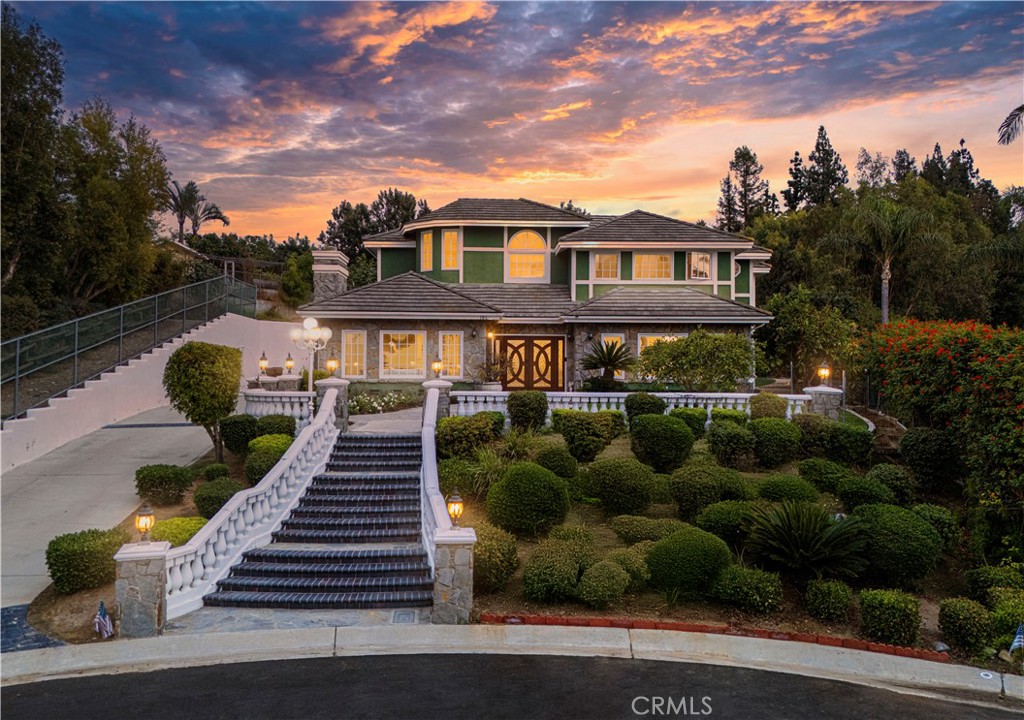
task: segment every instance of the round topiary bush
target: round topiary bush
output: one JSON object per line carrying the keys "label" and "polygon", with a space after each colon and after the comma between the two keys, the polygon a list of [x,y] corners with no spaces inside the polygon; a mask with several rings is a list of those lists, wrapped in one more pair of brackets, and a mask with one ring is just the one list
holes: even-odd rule
{"label": "round topiary bush", "polygon": [[665,413],[667,409],[667,403],[662,399],[649,393],[644,392],[630,393],[625,399],[624,404],[628,422],[631,430],[634,418],[644,415],[661,415]]}
{"label": "round topiary bush", "polygon": [[940,602],[939,627],[945,640],[950,646],[961,649],[972,654],[982,649],[990,641],[992,634],[992,626],[988,610],[978,602],[964,598],[949,598]]}
{"label": "round topiary bush", "polygon": [[479,523],[474,528],[477,535],[477,541],[473,548],[473,576],[474,590],[479,593],[484,593],[500,591],[508,584],[519,564],[515,537],[510,533],[485,523]]}
{"label": "round topiary bush", "polygon": [[478,449],[494,439],[494,424],[492,419],[481,414],[470,416],[453,416],[441,418],[437,423],[436,434],[437,453],[440,458],[472,458]]}
{"label": "round topiary bush", "polygon": [[461,494],[471,494],[475,487],[475,478],[477,470],[476,464],[462,458],[450,458],[438,462],[437,468],[440,493],[446,498],[458,489]]}
{"label": "round topiary bush", "polygon": [[221,463],[214,463],[203,468],[202,473],[204,480],[208,481],[217,479],[221,477],[226,477],[230,476],[230,471],[228,465]]}
{"label": "round topiary bush", "polygon": [[749,419],[744,410],[739,410],[723,408],[712,408],[711,413],[711,419],[712,423],[717,422],[730,422],[745,427]]}
{"label": "round topiary bush", "polygon": [[631,581],[629,573],[618,563],[608,560],[604,560],[594,564],[585,570],[579,582],[576,593],[580,600],[591,607],[598,609],[604,609],[621,599]]}
{"label": "round topiary bush", "polygon": [[774,394],[765,392],[761,392],[751,397],[749,403],[750,419],[755,420],[763,418],[780,418],[784,419],[786,415],[787,403],[786,399]]}
{"label": "round topiary bush", "polygon": [[155,522],[151,530],[151,538],[155,541],[169,541],[172,547],[178,547],[188,542],[207,522],[206,517],[177,517]]}
{"label": "round topiary bush", "polygon": [[513,533],[535,535],[543,532],[565,519],[569,506],[568,488],[566,482],[547,469],[533,463],[515,463],[507,469],[503,478],[492,485],[488,491],[486,502],[488,516],[495,525]]}
{"label": "round topiary bush", "polygon": [[605,560],[616,563],[626,571],[630,579],[630,583],[626,589],[634,592],[642,590],[650,578],[650,573],[647,563],[647,555],[649,548],[655,544],[651,541],[644,541],[635,544],[628,548],[614,550],[606,556]]}
{"label": "round topiary bush", "polygon": [[911,646],[916,643],[920,624],[920,616],[918,600],[912,595],[896,590],[862,590],[859,595],[862,632],[869,638],[878,642],[901,646]]}
{"label": "round topiary bush", "polygon": [[747,535],[746,525],[751,509],[756,504],[750,501],[732,500],[726,500],[707,505],[697,516],[694,522],[696,526],[717,536],[727,542],[730,546],[738,548],[742,545]]}
{"label": "round topiary bush", "polygon": [[272,434],[270,435],[262,435],[250,441],[248,448],[248,453],[267,452],[277,452],[279,456],[284,454],[291,445],[294,439],[292,436],[285,434]]}
{"label": "round topiary bush", "polygon": [[916,488],[913,480],[909,473],[904,468],[888,463],[882,463],[874,466],[869,470],[865,477],[879,482],[889,488],[895,497],[897,503],[903,505],[908,504],[913,498]]}
{"label": "round topiary bush", "polygon": [[684,596],[698,596],[708,591],[720,574],[731,563],[731,554],[725,542],[711,533],[692,527],[688,527],[655,543],[650,549],[647,560],[651,576],[651,585],[663,591]]}
{"label": "round topiary bush", "polygon": [[48,543],[45,556],[47,568],[56,592],[62,596],[114,582],[116,575],[116,563],[112,557],[122,546],[130,541],[129,532],[118,528],[108,530],[91,529],[57,536]]}
{"label": "round topiary bush", "polygon": [[[739,476],[735,471],[715,465],[703,464],[690,464],[676,471],[672,477],[672,493],[678,505],[680,517],[685,520],[692,518],[705,507],[721,500],[724,486],[731,486]],[[742,478],[738,479],[742,487]]]}
{"label": "round topiary bush", "polygon": [[736,468],[748,467],[751,463],[755,444],[755,439],[753,433],[745,427],[730,421],[713,421],[708,430],[707,437],[709,447],[717,462],[724,466]]}
{"label": "round topiary bush", "polygon": [[798,476],[786,475],[772,475],[762,481],[759,487],[760,497],[773,502],[779,502],[787,500],[801,502],[815,502],[819,496],[817,489],[806,480]]}
{"label": "round topiary bush", "polygon": [[297,424],[295,418],[281,414],[272,414],[261,417],[257,419],[257,427],[259,435],[286,435],[294,438]]}
{"label": "round topiary bush", "polygon": [[506,420],[504,412],[499,411],[481,411],[473,415],[473,417],[487,418],[491,424],[491,434],[494,439],[499,438],[504,433]]}
{"label": "round topiary bush", "polygon": [[783,596],[782,582],[778,574],[758,569],[730,565],[723,570],[711,589],[711,597],[720,602],[737,607],[747,612],[763,614],[775,611],[781,607]]}
{"label": "round topiary bush", "polygon": [[642,514],[650,504],[654,478],[654,474],[650,467],[633,458],[618,458],[596,461],[590,464],[588,468],[591,489],[600,500],[607,513],[615,515],[635,515]]}
{"label": "round topiary bush", "polygon": [[892,490],[878,481],[864,476],[851,475],[838,483],[837,494],[847,511],[851,512],[861,505],[885,504],[890,505],[895,504],[896,498]]}
{"label": "round topiary bush", "polygon": [[972,598],[985,603],[988,599],[989,589],[999,587],[1024,589],[1024,574],[1018,566],[1009,565],[993,566],[986,565],[965,572],[965,578]]}
{"label": "round topiary bush", "polygon": [[844,582],[837,580],[816,579],[808,582],[804,596],[804,603],[810,615],[823,622],[838,622],[843,621],[847,618],[853,595],[851,588]]}
{"label": "round topiary bush", "polygon": [[812,483],[820,492],[836,493],[838,486],[842,481],[851,476],[851,472],[843,466],[832,461],[821,458],[808,458],[800,462],[798,471],[800,476]]}
{"label": "round topiary bush", "polygon": [[529,390],[521,390],[508,393],[507,404],[507,410],[511,426],[520,430],[535,429],[542,427],[546,422],[548,408],[547,397],[544,392]]}
{"label": "round topiary bush", "polygon": [[[254,486],[258,484],[277,463],[284,454],[285,450],[281,450],[280,447],[269,447],[255,451],[250,450],[246,458],[243,469],[243,473],[248,483]],[[278,435],[265,437],[277,438],[286,437]],[[262,438],[257,438],[254,442]]]}
{"label": "round topiary bush", "polygon": [[635,456],[642,462],[652,467],[658,472],[669,472],[681,466],[690,454],[694,441],[693,435],[686,423],[677,418],[664,415],[640,415],[633,418],[631,425],[631,448]]}
{"label": "round topiary bush", "polygon": [[234,454],[243,455],[248,451],[249,442],[260,435],[257,418],[249,415],[241,414],[229,416],[219,421],[219,425],[221,436],[225,447]]}
{"label": "round topiary bush", "polygon": [[930,504],[918,504],[910,508],[912,512],[929,522],[943,540],[944,548],[948,549],[952,547],[957,537],[957,524],[952,514],[947,508]]}
{"label": "round topiary bush", "polygon": [[955,444],[946,432],[925,427],[915,427],[907,430],[901,439],[899,450],[901,458],[906,462],[918,484],[924,487],[936,489],[941,487],[944,483],[957,478],[960,474],[960,460]]}
{"label": "round topiary bush", "polygon": [[156,505],[173,505],[181,502],[185,492],[193,484],[193,474],[191,470],[179,466],[164,464],[155,464],[139,467],[135,474],[135,484],[138,496],[145,500]]}
{"label": "round topiary bush", "polygon": [[230,478],[222,478],[201,484],[194,494],[194,502],[199,513],[205,518],[212,518],[233,495],[245,488],[243,484]]}
{"label": "round topiary bush", "polygon": [[574,597],[582,569],[575,549],[571,544],[560,540],[549,539],[540,544],[526,562],[523,574],[523,591],[526,598],[532,601],[543,602],[553,602]]}
{"label": "round topiary bush", "polygon": [[708,416],[707,411],[703,408],[676,408],[670,411],[669,415],[685,422],[690,429],[695,439],[701,439],[704,435]]}
{"label": "round topiary bush", "polygon": [[625,433],[627,428],[626,417],[622,411],[614,410],[600,410],[595,413],[592,413],[600,426],[606,442],[610,443],[614,439]]}
{"label": "round topiary bush", "polygon": [[934,528],[925,520],[911,511],[893,505],[876,504],[858,506],[854,515],[863,521],[867,544],[865,552],[869,571],[876,579],[890,586],[913,587],[937,566],[943,547],[942,540]]}
{"label": "round topiary bush", "polygon": [[608,443],[602,422],[597,413],[569,410],[559,410],[554,417],[558,417],[557,432],[561,433],[572,456],[580,462],[591,462]]}
{"label": "round topiary bush", "polygon": [[608,524],[615,534],[624,542],[631,544],[639,543],[643,541],[657,541],[689,526],[681,521],[673,518],[664,518],[656,519],[632,515],[621,515],[611,519]]}
{"label": "round topiary bush", "polygon": [[773,417],[768,417],[750,421],[748,427],[754,437],[754,453],[761,466],[767,468],[775,468],[793,460],[798,456],[800,449],[800,431],[798,427],[787,420]]}
{"label": "round topiary bush", "polygon": [[564,445],[549,445],[540,451],[534,460],[537,464],[550,470],[560,477],[566,479],[575,478],[579,469],[578,462]]}

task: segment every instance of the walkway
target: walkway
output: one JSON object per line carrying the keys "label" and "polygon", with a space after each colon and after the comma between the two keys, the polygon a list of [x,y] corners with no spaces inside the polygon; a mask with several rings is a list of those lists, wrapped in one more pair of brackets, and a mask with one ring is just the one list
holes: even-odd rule
{"label": "walkway", "polygon": [[422,426],[422,407],[416,407],[387,413],[350,416],[350,432],[364,434],[387,434],[391,433],[404,434],[419,434]]}

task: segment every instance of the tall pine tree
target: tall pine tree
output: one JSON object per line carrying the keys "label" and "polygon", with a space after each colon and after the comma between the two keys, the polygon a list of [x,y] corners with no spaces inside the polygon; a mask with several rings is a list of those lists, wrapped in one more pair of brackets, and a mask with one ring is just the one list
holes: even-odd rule
{"label": "tall pine tree", "polygon": [[756,217],[765,214],[769,192],[769,183],[761,178],[764,168],[758,161],[757,155],[748,147],[744,145],[735,150],[733,159],[728,166],[735,177],[734,185],[739,218],[742,227],[750,227]]}
{"label": "tall pine tree", "polygon": [[898,149],[895,154],[892,161],[893,169],[892,171],[894,182],[899,183],[903,181],[906,177],[916,176],[918,172],[916,164],[916,159],[905,149]]}
{"label": "tall pine tree", "polygon": [[798,210],[804,203],[807,197],[806,186],[806,173],[800,153],[796,151],[789,165],[789,174],[790,178],[787,182],[787,188],[782,193],[787,210],[791,212]]}
{"label": "tall pine tree", "polygon": [[848,183],[848,172],[840,157],[831,144],[824,126],[819,126],[814,150],[809,156],[809,164],[805,172],[807,200],[811,205],[837,204],[839,189]]}
{"label": "tall pine tree", "polygon": [[737,200],[737,192],[728,173],[721,181],[721,196],[718,203],[718,214],[716,220],[716,228],[728,232],[737,232],[742,228]]}
{"label": "tall pine tree", "polygon": [[948,170],[948,166],[939,143],[936,143],[932,154],[929,158],[924,160],[922,164],[921,177],[932,185],[943,194],[946,192],[946,179]]}

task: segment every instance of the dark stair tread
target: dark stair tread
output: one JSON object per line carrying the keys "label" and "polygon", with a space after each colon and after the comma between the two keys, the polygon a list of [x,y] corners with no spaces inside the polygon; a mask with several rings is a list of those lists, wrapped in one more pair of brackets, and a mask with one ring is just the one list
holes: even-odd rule
{"label": "dark stair tread", "polygon": [[368,543],[385,541],[390,542],[417,542],[420,538],[420,532],[418,527],[414,529],[390,528],[385,530],[377,529],[372,530],[360,529],[334,530],[303,528],[283,529],[273,533],[273,538],[279,542],[313,542],[356,543],[363,542]]}
{"label": "dark stair tread", "polygon": [[385,560],[378,562],[354,562],[334,563],[312,562],[297,563],[285,562],[243,562],[232,567],[230,576],[252,577],[274,575],[281,577],[296,576],[323,575],[328,577],[347,576],[356,576],[370,574],[379,576],[400,574],[408,576],[429,575],[430,567],[426,562],[398,562]]}
{"label": "dark stair tread", "polygon": [[382,517],[388,517],[393,514],[405,515],[414,514],[419,518],[420,510],[419,503],[409,503],[395,504],[377,507],[365,505],[347,507],[343,506],[318,506],[314,504],[307,505],[302,501],[298,506],[292,510],[290,517],[335,517],[372,515]]}
{"label": "dark stair tread", "polygon": [[363,561],[372,560],[391,560],[401,558],[414,558],[426,561],[425,551],[421,547],[411,548],[364,549],[328,549],[318,550],[266,547],[247,551],[244,555],[245,560],[259,559],[264,561],[277,560],[288,562],[295,560],[334,561],[357,560]]}
{"label": "dark stair tread", "polygon": [[420,515],[416,514],[411,517],[334,517],[330,516],[322,517],[297,517],[293,515],[281,523],[284,529],[293,529],[311,527],[320,527],[324,529],[388,529],[398,527],[419,530]]}
{"label": "dark stair tread", "polygon": [[407,504],[419,504],[419,492],[407,490],[405,494],[395,493],[386,494],[382,493],[375,494],[369,493],[337,493],[307,494],[300,501],[300,506],[335,506],[339,507],[350,505],[355,506],[362,505],[388,508],[396,504],[402,505]]}
{"label": "dark stair tread", "polygon": [[420,491],[419,485],[415,483],[398,482],[388,483],[354,482],[349,483],[324,483],[310,486],[306,492],[306,496],[330,496],[336,493],[355,492],[364,493],[383,492],[391,490],[413,492],[418,496]]}
{"label": "dark stair tread", "polygon": [[288,609],[314,609],[318,608],[331,609],[364,609],[406,607],[429,607],[433,601],[432,591],[409,591],[326,593],[222,591],[212,593],[204,597],[204,604],[211,606],[243,606]]}
{"label": "dark stair tread", "polygon": [[432,588],[433,581],[427,577],[387,576],[377,577],[349,577],[317,578],[303,577],[293,578],[277,576],[233,576],[217,581],[218,590],[236,590],[264,592],[269,591],[298,591],[313,590],[323,592],[355,591],[370,592],[377,591],[382,592],[398,590],[417,589],[428,590]]}
{"label": "dark stair tread", "polygon": [[360,471],[328,471],[317,474],[312,480],[312,484],[319,484],[323,482],[351,481],[355,480],[368,481],[392,481],[419,482],[420,472],[416,470],[407,470],[405,471],[382,471],[378,472]]}

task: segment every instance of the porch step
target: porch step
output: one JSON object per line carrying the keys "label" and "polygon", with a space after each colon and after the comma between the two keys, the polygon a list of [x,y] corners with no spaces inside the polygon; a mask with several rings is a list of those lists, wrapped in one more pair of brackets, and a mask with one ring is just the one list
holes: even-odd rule
{"label": "porch step", "polygon": [[365,592],[265,592],[243,591],[219,591],[206,596],[203,603],[212,606],[249,607],[302,610],[313,609],[381,609],[419,607],[430,607],[433,601],[433,593],[424,590]]}

